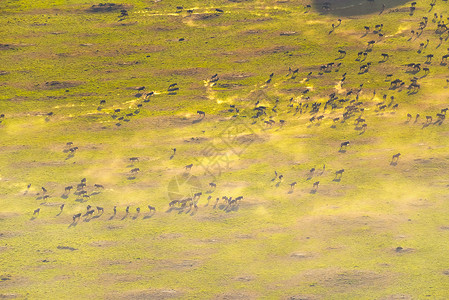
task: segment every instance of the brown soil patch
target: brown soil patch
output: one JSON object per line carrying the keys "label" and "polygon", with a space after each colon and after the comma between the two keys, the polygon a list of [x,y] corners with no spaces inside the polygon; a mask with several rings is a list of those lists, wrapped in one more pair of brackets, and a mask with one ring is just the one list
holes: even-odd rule
{"label": "brown soil patch", "polygon": [[87,12],[95,13],[99,13],[110,12],[125,9],[125,6],[121,4],[109,3],[100,3],[96,5],[92,5],[89,9],[88,7]]}
{"label": "brown soil patch", "polygon": [[194,21],[198,21],[205,20],[213,19],[219,16],[220,16],[220,14],[214,13],[195,13],[188,17],[189,18]]}
{"label": "brown soil patch", "polygon": [[393,295],[390,295],[383,298],[381,299],[384,300],[409,300],[413,299],[413,297],[409,295],[401,294],[397,294]]}
{"label": "brown soil patch", "polygon": [[321,299],[321,297],[313,295],[304,295],[303,294],[299,295],[289,296],[282,299],[289,300],[316,300]]}
{"label": "brown soil patch", "polygon": [[44,83],[43,83],[36,86],[35,88],[39,89],[48,90],[65,89],[78,86],[82,84],[81,82],[75,81],[49,81]]}
{"label": "brown soil patch", "polygon": [[225,293],[215,296],[214,299],[221,300],[233,300],[248,299],[246,300],[255,299],[259,299],[259,296],[249,292],[243,291],[232,291],[234,292]]}
{"label": "brown soil patch", "polygon": [[104,299],[117,299],[117,300],[121,299],[136,300],[147,299],[158,300],[174,298],[178,298],[182,297],[183,293],[172,289],[160,289],[158,290],[147,290],[131,291],[123,293],[119,293],[117,292],[106,295]]}

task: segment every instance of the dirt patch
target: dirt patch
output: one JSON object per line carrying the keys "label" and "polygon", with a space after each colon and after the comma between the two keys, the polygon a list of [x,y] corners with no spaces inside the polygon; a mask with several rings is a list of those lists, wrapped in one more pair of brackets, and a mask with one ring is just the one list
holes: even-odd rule
{"label": "dirt patch", "polygon": [[158,300],[174,298],[182,298],[183,293],[179,291],[171,289],[160,289],[158,290],[144,290],[132,291],[121,293],[116,292],[105,296],[105,299],[133,299],[131,300],[138,299],[151,299]]}
{"label": "dirt patch", "polygon": [[78,249],[68,246],[57,246],[57,249],[64,250],[68,250],[73,251],[78,250]]}
{"label": "dirt patch", "polygon": [[302,295],[297,295],[285,297],[284,299],[287,300],[317,300],[322,298],[314,295],[306,295],[300,294]]}
{"label": "dirt patch", "polygon": [[228,300],[253,299],[259,299],[259,296],[253,293],[248,292],[244,291],[232,291],[234,292],[224,293],[216,296],[212,299],[223,300]]}
{"label": "dirt patch", "polygon": [[125,6],[121,4],[109,3],[100,3],[96,5],[92,5],[89,9],[88,7],[87,12],[95,13],[99,13],[110,12],[124,9],[125,7]]}
{"label": "dirt patch", "polygon": [[155,266],[154,270],[181,270],[183,271],[190,270],[194,269],[200,265],[200,262],[196,260],[186,260],[178,261],[164,260],[160,260],[158,261],[154,261]]}
{"label": "dirt patch", "polygon": [[21,295],[17,294],[9,293],[5,293],[7,294],[0,294],[0,299],[13,299],[17,298],[22,297]]}
{"label": "dirt patch", "polygon": [[272,54],[287,52],[295,51],[299,49],[297,47],[289,46],[274,46],[276,47],[271,47],[263,49],[257,50],[256,53],[257,54],[261,55]]}
{"label": "dirt patch", "polygon": [[396,294],[394,295],[390,295],[380,299],[384,300],[409,300],[413,299],[412,296],[403,294]]}
{"label": "dirt patch", "polygon": [[78,86],[82,84],[81,82],[75,81],[49,81],[44,83],[36,85],[37,90],[38,89],[48,90],[65,89]]}
{"label": "dirt patch", "polygon": [[117,242],[113,241],[95,241],[91,243],[88,245],[95,247],[107,247],[116,246],[117,244]]}
{"label": "dirt patch", "polygon": [[213,19],[219,16],[221,14],[213,13],[195,13],[197,14],[192,14],[189,18],[194,21],[208,20]]}
{"label": "dirt patch", "polygon": [[243,282],[248,282],[252,281],[257,277],[250,275],[243,275],[239,276],[233,279],[236,281]]}
{"label": "dirt patch", "polygon": [[395,248],[394,247],[393,252],[400,254],[409,253],[415,252],[415,249],[411,248],[404,248],[400,246],[399,246]]}

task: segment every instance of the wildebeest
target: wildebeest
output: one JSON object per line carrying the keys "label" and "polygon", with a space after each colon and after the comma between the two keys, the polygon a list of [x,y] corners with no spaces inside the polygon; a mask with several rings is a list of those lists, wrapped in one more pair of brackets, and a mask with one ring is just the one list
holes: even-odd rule
{"label": "wildebeest", "polygon": [[343,147],[347,147],[350,143],[350,141],[344,141],[346,142],[342,142],[340,148],[341,150]]}
{"label": "wildebeest", "polygon": [[198,110],[197,113],[199,116],[204,118],[205,116],[205,112],[203,111]]}
{"label": "wildebeest", "polygon": [[79,214],[75,214],[73,217],[73,221],[74,223],[76,219],[80,219],[81,215],[81,213],[77,213]]}
{"label": "wildebeest", "polygon": [[335,172],[336,177],[339,176],[341,177],[343,173],[345,170],[343,169],[341,169]]}
{"label": "wildebeest", "polygon": [[102,207],[97,206],[96,208],[97,210],[98,215],[100,212],[100,210],[103,214],[104,210]]}
{"label": "wildebeest", "polygon": [[41,187],[41,188],[44,194],[45,192],[46,194],[47,190],[45,187]]}
{"label": "wildebeest", "polygon": [[116,213],[116,206],[114,206],[113,209],[113,214],[115,217]]}
{"label": "wildebeest", "polygon": [[90,209],[92,210],[87,211],[85,215],[86,216],[92,216],[95,210],[94,209]]}
{"label": "wildebeest", "polygon": [[294,182],[290,184],[290,187],[292,191],[295,186],[296,186],[297,182]]}
{"label": "wildebeest", "polygon": [[151,211],[155,211],[154,212],[156,211],[155,207],[154,207],[150,205],[148,205],[148,207],[151,213]]}
{"label": "wildebeest", "polygon": [[60,208],[61,213],[63,209],[65,205],[65,204],[62,204],[60,207]]}
{"label": "wildebeest", "polygon": [[179,203],[181,201],[177,200],[172,200],[169,204],[170,207],[174,205]]}
{"label": "wildebeest", "polygon": [[86,209],[87,211],[91,209],[91,205],[87,205]]}
{"label": "wildebeest", "polygon": [[129,171],[132,173],[137,173],[141,170],[138,168],[134,168]]}
{"label": "wildebeest", "polygon": [[210,185],[209,186],[212,188],[216,188],[216,184],[212,182],[208,184]]}
{"label": "wildebeest", "polygon": [[432,116],[426,116],[426,121],[427,123],[431,123],[432,121]]}
{"label": "wildebeest", "polygon": [[38,216],[40,212],[40,208],[39,208],[35,210],[34,209],[33,216],[37,214]]}
{"label": "wildebeest", "polygon": [[313,184],[313,188],[316,189],[318,188],[320,182],[318,181],[314,183]]}
{"label": "wildebeest", "polygon": [[136,209],[136,213],[139,214],[140,214],[140,207],[137,207]]}
{"label": "wildebeest", "polygon": [[87,179],[86,178],[82,178],[84,179],[81,179],[81,183],[86,183]]}
{"label": "wildebeest", "polygon": [[99,188],[104,189],[104,186],[99,184],[94,184],[95,189],[96,188]]}
{"label": "wildebeest", "polygon": [[139,157],[133,157],[129,158],[130,161],[133,162],[139,161]]}
{"label": "wildebeest", "polygon": [[401,154],[402,153],[398,153],[392,156],[392,161],[395,161],[396,159],[396,163],[397,162]]}
{"label": "wildebeest", "polygon": [[126,210],[126,214],[130,213],[129,212],[129,210],[130,206],[127,206],[125,212]]}
{"label": "wildebeest", "polygon": [[65,186],[65,191],[68,192],[70,192],[73,188],[73,186],[67,186],[66,188]]}
{"label": "wildebeest", "polygon": [[193,164],[189,164],[191,165],[186,165],[185,168],[186,170],[190,170],[193,166]]}

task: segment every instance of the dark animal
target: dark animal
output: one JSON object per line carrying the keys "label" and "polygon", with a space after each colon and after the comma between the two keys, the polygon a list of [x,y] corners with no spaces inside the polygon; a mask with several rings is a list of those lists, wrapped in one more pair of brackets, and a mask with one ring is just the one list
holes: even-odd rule
{"label": "dark animal", "polygon": [[97,210],[98,215],[100,212],[100,210],[103,214],[104,210],[102,207],[98,207],[98,205],[96,208]]}
{"label": "dark animal", "polygon": [[96,188],[99,188],[104,189],[104,186],[99,184],[94,184],[95,189]]}
{"label": "dark animal", "polygon": [[186,165],[185,168],[186,170],[190,170],[192,168],[193,164],[189,164],[191,165]]}
{"label": "dark animal", "polygon": [[37,214],[38,216],[40,212],[40,208],[39,208],[35,210],[34,209],[33,216]]}
{"label": "dark animal", "polygon": [[129,158],[130,161],[133,162],[139,161],[139,157],[133,157]]}
{"label": "dark animal", "polygon": [[345,170],[344,169],[340,169],[342,170],[339,170],[335,172],[336,176],[340,175],[341,177],[342,175]]}
{"label": "dark animal", "polygon": [[155,211],[154,212],[156,211],[155,207],[154,207],[150,205],[148,205],[148,207],[151,213],[151,211]]}
{"label": "dark animal", "polygon": [[342,142],[341,145],[340,150],[342,147],[346,147],[351,143],[349,141],[344,141],[346,142]]}
{"label": "dark animal", "polygon": [[138,168],[133,168],[133,170],[132,168],[130,172],[133,173],[137,173],[141,170]]}
{"label": "dark animal", "polygon": [[79,214],[75,214],[73,217],[73,221],[74,223],[76,219],[80,219],[81,215],[81,213],[77,213]]}

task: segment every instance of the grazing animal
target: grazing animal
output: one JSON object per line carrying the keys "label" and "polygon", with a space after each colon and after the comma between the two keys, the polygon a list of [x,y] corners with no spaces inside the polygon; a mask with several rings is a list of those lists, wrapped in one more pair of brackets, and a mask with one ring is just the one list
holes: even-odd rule
{"label": "grazing animal", "polygon": [[392,156],[392,161],[396,160],[396,162],[397,162],[401,154],[402,153],[398,153]]}
{"label": "grazing animal", "polygon": [[91,206],[89,205],[87,205],[86,209],[87,211],[91,209]]}
{"label": "grazing animal", "polygon": [[133,170],[132,168],[130,172],[133,173],[137,173],[141,170],[138,168],[133,168]]}
{"label": "grazing animal", "polygon": [[65,204],[62,204],[60,207],[60,208],[61,213],[63,209],[65,205]]}
{"label": "grazing animal", "polygon": [[99,184],[94,184],[95,189],[96,188],[99,188],[104,189],[104,186]]}
{"label": "grazing animal", "polygon": [[45,192],[46,194],[47,190],[45,187],[41,187],[41,188],[44,194]]}
{"label": "grazing animal", "polygon": [[344,141],[346,142],[342,142],[340,148],[341,150],[342,147],[346,147],[351,143],[348,141]]}
{"label": "grazing animal", "polygon": [[70,192],[73,188],[73,186],[67,186],[66,188],[65,186],[65,191],[68,192]]}
{"label": "grazing animal", "polygon": [[212,182],[208,184],[210,185],[209,186],[212,188],[216,188],[216,184]]}
{"label": "grazing animal", "polygon": [[169,205],[171,207],[176,204],[179,204],[179,200],[174,200],[170,202]]}
{"label": "grazing animal", "polygon": [[426,122],[427,122],[431,123],[432,121],[432,116],[426,116]]}
{"label": "grazing animal", "polygon": [[92,216],[95,210],[93,209],[88,211],[87,211],[85,215],[88,216]]}
{"label": "grazing animal", "polygon": [[336,177],[339,176],[341,177],[343,173],[343,172],[346,170],[342,169],[335,172]]}
{"label": "grazing animal", "polygon": [[320,182],[318,181],[313,184],[313,188],[316,189],[318,188]]}
{"label": "grazing animal", "polygon": [[185,168],[186,170],[190,170],[192,168],[193,164],[189,164],[191,165],[186,165]]}
{"label": "grazing animal", "polygon": [[104,210],[102,207],[97,206],[96,208],[97,210],[98,215],[100,212],[100,210],[103,214]]}
{"label": "grazing animal", "polygon": [[293,190],[294,187],[296,186],[297,182],[294,182],[290,184],[290,188]]}
{"label": "grazing animal", "polygon": [[141,213],[140,212],[140,207],[137,207],[136,210],[137,214]]}
{"label": "grazing animal", "polygon": [[81,213],[77,213],[79,214],[75,214],[73,217],[73,221],[74,223],[77,218],[79,220],[81,216]]}
{"label": "grazing animal", "polygon": [[114,206],[113,209],[113,214],[115,217],[116,213],[116,206]]}
{"label": "grazing animal", "polygon": [[199,116],[204,118],[205,116],[205,112],[198,110],[197,113]]}
{"label": "grazing animal", "polygon": [[139,161],[139,157],[133,157],[129,158],[130,161],[133,162]]}
{"label": "grazing animal", "polygon": [[40,208],[39,208],[35,210],[34,209],[33,216],[37,214],[38,216],[40,212]]}
{"label": "grazing animal", "polygon": [[125,212],[126,210],[126,214],[130,213],[129,212],[129,210],[130,206],[127,206]]}
{"label": "grazing animal", "polygon": [[81,181],[81,183],[86,183],[87,179],[86,181],[86,178],[83,178]]}
{"label": "grazing animal", "polygon": [[148,207],[151,213],[151,211],[155,211],[154,212],[156,211],[155,207],[154,207],[150,205],[148,205]]}

